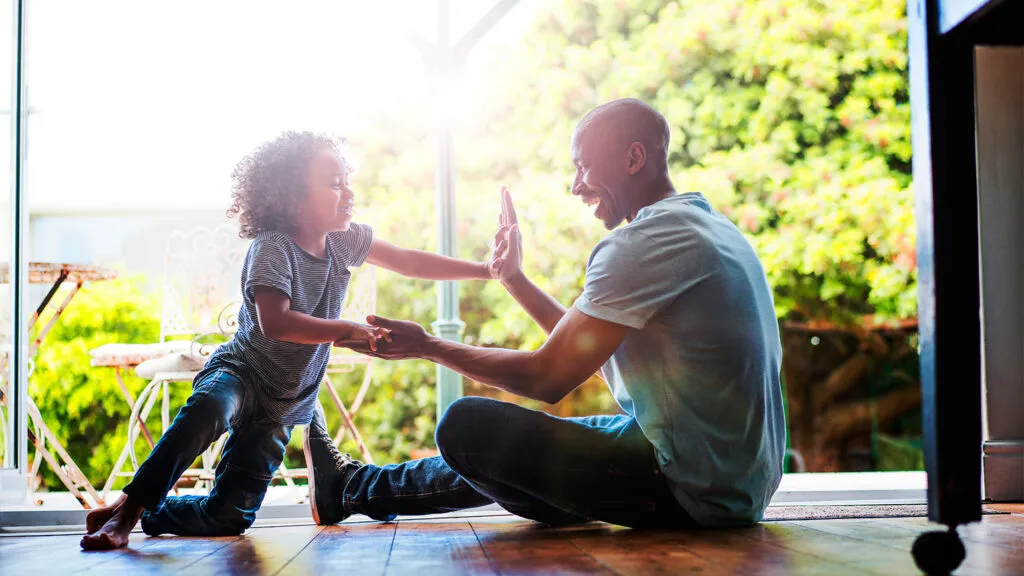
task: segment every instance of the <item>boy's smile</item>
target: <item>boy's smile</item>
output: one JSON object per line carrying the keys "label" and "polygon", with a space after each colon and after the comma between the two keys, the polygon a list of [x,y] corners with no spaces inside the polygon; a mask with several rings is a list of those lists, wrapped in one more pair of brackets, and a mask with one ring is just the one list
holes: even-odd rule
{"label": "boy's smile", "polygon": [[331,150],[323,150],[314,157],[310,164],[308,182],[310,183],[308,195],[304,203],[299,222],[300,227],[310,228],[319,233],[347,230],[353,218],[354,210],[354,194],[349,185],[348,181],[351,168],[337,153]]}

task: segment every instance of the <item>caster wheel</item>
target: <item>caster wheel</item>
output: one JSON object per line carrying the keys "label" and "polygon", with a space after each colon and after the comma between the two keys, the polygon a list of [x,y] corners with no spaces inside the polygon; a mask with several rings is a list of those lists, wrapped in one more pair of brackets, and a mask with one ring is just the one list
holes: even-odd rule
{"label": "caster wheel", "polygon": [[965,548],[954,528],[946,532],[930,532],[922,534],[917,538],[912,547],[912,554],[916,564],[920,570],[929,575],[942,575],[949,574],[959,566],[966,556]]}

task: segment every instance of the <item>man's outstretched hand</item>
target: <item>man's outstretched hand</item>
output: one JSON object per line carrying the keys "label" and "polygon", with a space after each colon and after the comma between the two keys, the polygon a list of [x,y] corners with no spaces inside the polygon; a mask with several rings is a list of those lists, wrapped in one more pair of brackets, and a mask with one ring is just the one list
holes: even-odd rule
{"label": "man's outstretched hand", "polygon": [[376,316],[368,316],[366,320],[371,325],[385,329],[390,332],[390,341],[381,340],[376,343],[376,350],[371,349],[367,339],[357,340],[349,339],[336,341],[334,345],[340,347],[347,348],[365,355],[391,360],[422,357],[424,349],[430,338],[429,334],[418,324],[414,322],[389,319]]}
{"label": "man's outstretched hand", "polygon": [[503,187],[501,193],[501,210],[499,218],[499,226],[495,236],[492,255],[487,264],[491,278],[502,281],[508,281],[522,273],[522,244],[517,217],[510,192],[507,188]]}

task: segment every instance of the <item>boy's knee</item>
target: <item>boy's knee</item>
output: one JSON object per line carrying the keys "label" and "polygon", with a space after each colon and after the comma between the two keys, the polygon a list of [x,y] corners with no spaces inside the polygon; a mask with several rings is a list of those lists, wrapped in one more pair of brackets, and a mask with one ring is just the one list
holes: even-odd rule
{"label": "boy's knee", "polygon": [[191,420],[206,426],[210,426],[219,431],[226,431],[230,426],[239,407],[237,401],[233,398],[212,394],[205,394],[201,397],[197,398],[195,402],[190,402],[186,409]]}
{"label": "boy's knee", "polygon": [[249,528],[254,523],[255,515],[251,513],[245,512],[229,506],[225,506],[217,510],[211,514],[211,520],[217,526],[218,532],[225,536],[232,535],[239,535]]}

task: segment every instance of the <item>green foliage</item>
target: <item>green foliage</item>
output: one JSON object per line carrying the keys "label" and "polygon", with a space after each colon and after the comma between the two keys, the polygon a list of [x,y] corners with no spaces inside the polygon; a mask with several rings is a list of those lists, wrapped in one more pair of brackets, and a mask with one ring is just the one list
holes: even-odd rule
{"label": "green foliage", "polygon": [[[33,360],[34,369],[29,376],[29,393],[36,403],[44,420],[95,487],[103,484],[125,442],[130,411],[121,391],[112,368],[90,367],[89,350],[108,343],[148,343],[157,341],[159,334],[158,306],[155,296],[144,289],[145,280],[137,275],[110,281],[89,284],[83,287],[49,333]],[[146,384],[131,371],[123,371],[124,382],[133,395],[137,395]],[[40,467],[44,486],[65,490],[46,464]],[[175,394],[176,408],[188,391]],[[140,456],[145,453],[141,439],[138,445]],[[48,318],[42,317],[36,327],[44,326]]]}
{"label": "green foliage", "polygon": [[[576,122],[588,109],[613,98],[639,96],[664,114],[671,127],[670,166],[680,189],[701,191],[745,232],[759,253],[775,291],[777,309],[781,318],[852,322],[865,315],[907,319],[916,313],[916,260],[910,168],[911,151],[907,75],[905,3],[900,0],[772,0],[761,2],[735,0],[707,3],[658,0],[565,0],[545,3],[525,43],[503,57],[508,64],[485,80],[493,115],[481,126],[516,146],[506,148],[515,158],[499,157],[490,164],[497,171],[511,163],[526,186],[563,174],[563,185],[546,191],[564,190],[568,181],[567,141]],[[533,234],[552,225],[564,231],[545,248],[555,245],[584,250],[567,222],[534,219],[527,215]]]}
{"label": "green foliage", "polygon": [[880,471],[894,471],[925,470],[923,449],[919,438],[904,439],[893,437],[880,433],[877,437],[878,443],[878,453],[876,469]]}

